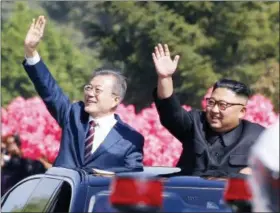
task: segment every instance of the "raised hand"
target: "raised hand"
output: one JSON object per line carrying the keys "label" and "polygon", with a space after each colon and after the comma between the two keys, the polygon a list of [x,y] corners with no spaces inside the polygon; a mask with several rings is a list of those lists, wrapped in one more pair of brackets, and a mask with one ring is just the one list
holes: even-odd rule
{"label": "raised hand", "polygon": [[27,56],[32,56],[36,50],[37,47],[44,34],[45,24],[46,26],[46,20],[44,16],[39,16],[36,21],[33,19],[32,23],[27,33],[24,43],[25,52]]}
{"label": "raised hand", "polygon": [[156,71],[159,77],[170,77],[176,70],[178,63],[180,57],[177,54],[174,59],[174,60],[171,59],[169,50],[167,44],[164,45],[164,49],[161,44],[158,44],[155,48],[154,53],[152,53],[152,55]]}

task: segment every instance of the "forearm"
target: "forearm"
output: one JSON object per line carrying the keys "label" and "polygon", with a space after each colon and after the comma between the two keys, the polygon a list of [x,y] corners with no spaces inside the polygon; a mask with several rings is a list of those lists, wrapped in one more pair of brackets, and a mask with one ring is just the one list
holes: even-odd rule
{"label": "forearm", "polygon": [[60,89],[55,80],[44,63],[41,59],[37,60],[34,58],[26,58],[26,59],[23,63],[24,68],[29,77],[33,84],[36,90],[42,99],[49,99],[49,97],[54,95]]}
{"label": "forearm", "polygon": [[31,58],[26,55],[26,59],[23,63],[24,68],[32,82],[36,90],[40,96],[43,100],[52,116],[57,120],[60,126],[62,126],[64,122],[67,117],[66,115],[71,104],[69,98],[64,94],[62,90],[59,86],[54,78],[49,71],[47,67],[40,58],[37,52]]}
{"label": "forearm", "polygon": [[163,77],[158,77],[158,81],[157,94],[158,98],[161,99],[169,98],[173,93],[173,82],[172,77],[168,77],[162,78]]}
{"label": "forearm", "polygon": [[[170,90],[168,90],[164,92],[158,92],[159,88],[156,88],[153,93],[155,103],[160,120],[161,124],[174,136],[181,141],[184,141],[185,136],[186,138],[186,133],[190,131],[192,129],[193,123],[193,115],[191,112],[187,112],[181,105],[179,100],[174,93],[172,88],[172,94],[169,94]],[[165,93],[163,95],[168,96],[165,98],[161,98],[159,94],[161,93]],[[165,83],[163,80],[163,84]],[[161,84],[160,81],[159,84]]]}

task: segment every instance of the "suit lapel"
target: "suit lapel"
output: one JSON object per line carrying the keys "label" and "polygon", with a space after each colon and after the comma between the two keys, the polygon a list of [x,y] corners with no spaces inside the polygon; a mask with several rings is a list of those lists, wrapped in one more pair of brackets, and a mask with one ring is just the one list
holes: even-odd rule
{"label": "suit lapel", "polygon": [[88,122],[89,118],[89,114],[87,113],[83,110],[82,109],[81,116],[81,124],[82,124],[79,129],[79,130],[81,134],[81,142],[79,144],[79,152],[81,159],[82,164],[84,164],[84,158],[85,146],[85,142],[86,136],[89,126]]}
{"label": "suit lapel", "polygon": [[106,153],[111,147],[112,146],[122,139],[122,137],[120,133],[121,125],[121,124],[117,118],[117,122],[115,125],[110,131],[104,140],[92,155],[88,160],[86,163],[92,161],[102,154]]}

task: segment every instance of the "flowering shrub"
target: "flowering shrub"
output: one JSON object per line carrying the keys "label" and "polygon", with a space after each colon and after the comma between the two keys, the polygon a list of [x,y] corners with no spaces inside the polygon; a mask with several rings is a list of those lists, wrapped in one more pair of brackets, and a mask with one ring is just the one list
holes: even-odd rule
{"label": "flowering shrub", "polygon": [[[121,105],[117,112],[123,120],[132,126],[138,131],[145,137],[144,152],[144,165],[162,166],[163,165],[168,166],[172,166],[176,165],[182,151],[182,146],[180,142],[174,137],[161,125],[158,114],[154,103],[151,107],[143,109],[140,113],[136,115],[134,109],[131,105],[126,108],[125,106]],[[182,106],[188,111],[192,108],[188,106]],[[129,110],[126,109],[129,108]]]}
{"label": "flowering shrub", "polygon": [[[24,100],[21,96],[11,102],[6,109],[1,107],[2,131],[2,137],[17,133],[21,136],[22,150],[25,157],[36,159],[43,155],[51,162],[53,162],[58,152],[61,134],[61,129],[52,117],[41,99],[37,97]],[[144,109],[136,115],[134,105],[120,105],[117,111],[122,120],[126,122],[137,130],[145,137],[144,154],[144,164],[151,166],[175,166],[179,158],[182,151],[182,144],[174,137],[160,124],[159,117],[154,104],[149,107]],[[261,95],[257,94],[252,97],[248,102],[247,113],[245,119],[255,122],[267,127],[276,121],[279,117],[273,110],[273,106],[270,100]],[[206,107],[205,98],[211,94],[212,88],[209,88],[201,103],[203,109]],[[185,105],[183,106],[188,112],[192,108]]]}
{"label": "flowering shrub", "polygon": [[268,127],[279,119],[279,113],[278,115],[274,112],[273,105],[270,99],[267,98],[260,94],[255,94],[257,95],[252,96],[248,102],[247,106],[247,110],[246,114],[245,119],[250,121],[253,122],[258,123],[264,126],[264,127]]}
{"label": "flowering shrub", "polygon": [[6,110],[2,108],[2,138],[12,134],[16,133],[20,135],[22,152],[24,156],[32,159],[36,159],[43,155],[47,157],[50,162],[53,162],[57,154],[59,148],[59,144],[61,133],[61,129],[53,118],[48,111],[46,107],[41,99],[37,97],[31,98],[26,100],[21,97],[18,97],[11,102],[8,106]]}

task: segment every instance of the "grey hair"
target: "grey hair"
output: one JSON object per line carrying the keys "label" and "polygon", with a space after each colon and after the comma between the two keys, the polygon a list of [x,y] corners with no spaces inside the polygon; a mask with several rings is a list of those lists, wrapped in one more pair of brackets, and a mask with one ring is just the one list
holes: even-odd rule
{"label": "grey hair", "polygon": [[125,76],[120,73],[120,72],[109,69],[101,69],[94,71],[92,77],[93,78],[97,76],[101,76],[109,75],[114,77],[115,78],[115,82],[113,88],[113,92],[120,97],[120,102],[122,102],[125,96],[127,88],[127,84]]}

